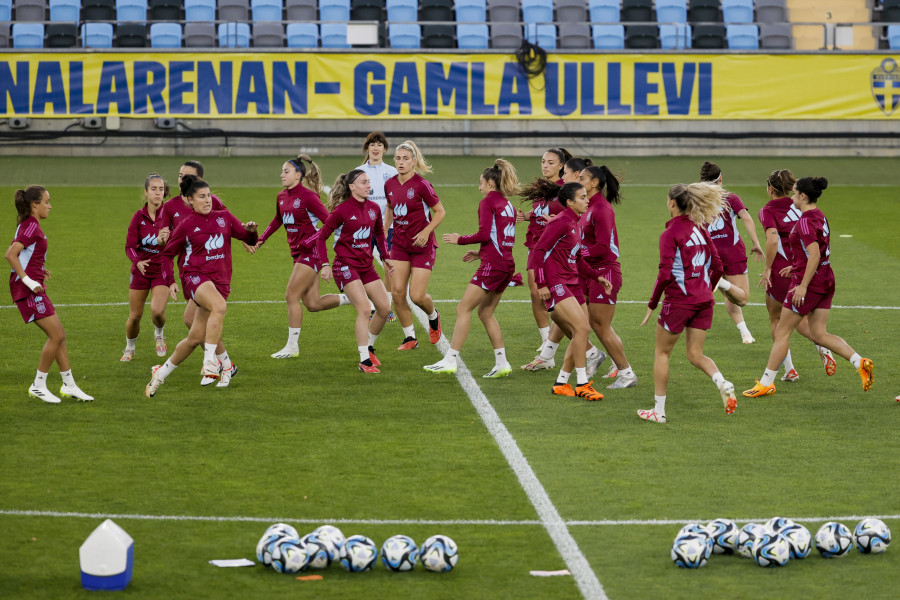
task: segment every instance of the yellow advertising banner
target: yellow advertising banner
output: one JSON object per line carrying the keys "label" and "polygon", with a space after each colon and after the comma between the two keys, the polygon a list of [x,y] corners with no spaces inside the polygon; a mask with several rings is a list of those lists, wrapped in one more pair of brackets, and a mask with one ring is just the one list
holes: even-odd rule
{"label": "yellow advertising banner", "polygon": [[883,55],[631,54],[551,54],[543,74],[530,80],[509,54],[408,54],[208,53],[4,53],[0,65],[0,116],[57,117],[106,116],[200,118],[426,119],[552,119],[562,117],[577,119],[892,119],[900,99],[900,70],[895,59]]}

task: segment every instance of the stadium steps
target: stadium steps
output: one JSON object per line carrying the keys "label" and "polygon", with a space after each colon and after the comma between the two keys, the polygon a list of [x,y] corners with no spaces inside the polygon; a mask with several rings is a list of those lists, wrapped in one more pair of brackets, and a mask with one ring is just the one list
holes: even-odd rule
{"label": "stadium steps", "polygon": [[[788,13],[790,22],[795,23],[821,22],[826,23],[855,23],[871,21],[871,9],[866,0],[787,0]],[[794,25],[793,30],[795,50],[820,50],[824,45],[824,36],[823,27],[816,25]],[[876,50],[878,46],[878,32],[872,26],[858,25],[853,27],[853,46],[840,48],[844,50]]]}

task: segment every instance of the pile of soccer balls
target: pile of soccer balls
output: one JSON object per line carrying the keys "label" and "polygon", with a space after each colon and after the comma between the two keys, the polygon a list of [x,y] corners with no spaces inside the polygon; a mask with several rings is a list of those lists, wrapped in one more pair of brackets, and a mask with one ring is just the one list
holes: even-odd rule
{"label": "pile of soccer balls", "polygon": [[[293,574],[310,569],[326,569],[333,561],[339,561],[343,568],[351,572],[362,572],[371,570],[378,560],[379,551],[374,541],[364,535],[354,535],[346,538],[338,528],[330,525],[324,525],[301,537],[295,528],[288,524],[278,523],[270,526],[259,540],[256,550],[256,556],[259,563],[270,566],[277,572]],[[426,570],[437,572],[447,572],[455,567],[458,557],[457,546],[451,538],[440,534],[429,537],[419,549],[412,538],[404,535],[396,535],[387,539],[382,546],[380,554],[382,563],[391,571],[400,572],[412,570],[418,560]]]}
{"label": "pile of soccer balls", "polygon": [[733,521],[726,519],[716,519],[705,526],[698,524],[688,524],[681,529],[675,539],[671,551],[671,558],[676,565],[683,568],[699,568],[705,565],[712,554],[733,554],[752,559],[760,566],[767,567],[785,566],[790,559],[801,559],[809,556],[813,542],[823,558],[833,558],[845,556],[855,544],[859,551],[864,554],[884,552],[890,544],[891,532],[884,522],[876,518],[866,518],[860,521],[852,533],[845,525],[837,522],[828,522],[821,527],[813,539],[807,527],[786,518],[775,517],[763,524],[749,523],[740,529]]}

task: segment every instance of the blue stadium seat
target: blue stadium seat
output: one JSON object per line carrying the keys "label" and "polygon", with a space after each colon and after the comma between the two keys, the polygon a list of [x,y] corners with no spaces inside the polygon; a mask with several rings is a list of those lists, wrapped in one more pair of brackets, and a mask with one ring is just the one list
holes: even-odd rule
{"label": "blue stadium seat", "polygon": [[457,24],[457,45],[459,49],[486,49],[489,47],[488,26],[485,24]]}
{"label": "blue stadium seat", "polygon": [[182,44],[182,28],[180,24],[174,23],[154,23],[150,25],[150,44],[152,48],[180,48]]}
{"label": "blue stadium seat", "polygon": [[350,46],[347,41],[347,23],[321,23],[321,44],[323,48],[349,48]]}
{"label": "blue stadium seat", "polygon": [[44,25],[40,23],[14,23],[12,27],[12,36],[13,48],[20,49],[39,49],[44,47]]}
{"label": "blue stadium seat", "polygon": [[185,0],[184,6],[185,12],[185,20],[188,22],[210,22],[216,20],[216,4],[215,0]]}
{"label": "blue stadium seat", "polygon": [[529,23],[553,23],[553,4],[552,0],[522,0],[522,17],[524,22]]}
{"label": "blue stadium seat", "polygon": [[754,22],[754,11],[753,0],[722,0],[722,7],[723,21],[726,23],[742,23],[746,24]]}
{"label": "blue stadium seat", "polygon": [[[6,23],[11,22],[12,0],[0,0],[0,23]],[[7,31],[8,34],[8,28]]]}
{"label": "blue stadium seat", "polygon": [[592,25],[592,33],[594,48],[596,49],[613,50],[624,49],[625,42],[624,25],[601,25]]}
{"label": "blue stadium seat", "polygon": [[530,43],[535,44],[544,49],[555,49],[557,46],[557,35],[556,26],[552,24],[546,24],[526,23],[525,27],[526,31],[526,38]]}
{"label": "blue stadium seat", "polygon": [[887,28],[887,37],[888,45],[891,50],[900,50],[900,25],[889,25]]}
{"label": "blue stadium seat", "polygon": [[606,24],[611,23],[620,23],[620,15],[619,0],[589,0],[589,9],[590,19],[592,23]]}
{"label": "blue stadium seat", "polygon": [[667,50],[671,50],[691,48],[691,26],[684,24],[679,24],[675,25],[669,24],[660,24],[659,29],[660,48]]}
{"label": "blue stadium seat", "polygon": [[113,48],[113,25],[108,23],[86,23],[81,25],[81,31],[82,47],[87,48]]}
{"label": "blue stadium seat", "polygon": [[[457,0],[456,5],[456,20],[460,23],[486,23],[486,4],[485,0]],[[459,38],[459,34],[456,36]]]}
{"label": "blue stadium seat", "polygon": [[320,0],[319,7],[319,17],[320,21],[326,21],[345,22],[350,20],[350,4],[349,0]]}
{"label": "blue stadium seat", "polygon": [[318,26],[314,23],[289,23],[286,28],[286,38],[287,46],[291,48],[317,48],[319,35]]}
{"label": "blue stadium seat", "polygon": [[282,4],[281,0],[251,0],[251,7],[252,17],[254,21],[282,21]]}
{"label": "blue stadium seat", "polygon": [[729,24],[726,27],[726,37],[729,49],[736,50],[759,50],[759,33],[757,25]]}
{"label": "blue stadium seat", "polygon": [[218,24],[218,41],[219,47],[228,48],[246,48],[250,47],[250,24],[241,22],[231,22]]}
{"label": "blue stadium seat", "polygon": [[418,19],[418,0],[387,0],[386,6],[388,21],[401,22],[416,22]]}
{"label": "blue stadium seat", "polygon": [[116,19],[120,22],[126,21],[133,22],[145,22],[147,15],[147,0],[116,0]]}
{"label": "blue stadium seat", "polygon": [[[57,22],[76,22],[80,20],[81,3],[80,0],[50,0],[49,5],[50,21]],[[0,15],[0,21],[4,20]]]}
{"label": "blue stadium seat", "polygon": [[418,24],[404,23],[389,23],[388,37],[391,48],[415,49],[420,48],[421,40],[421,29]]}
{"label": "blue stadium seat", "polygon": [[686,23],[687,19],[687,4],[686,0],[656,0],[657,21],[660,23]]}

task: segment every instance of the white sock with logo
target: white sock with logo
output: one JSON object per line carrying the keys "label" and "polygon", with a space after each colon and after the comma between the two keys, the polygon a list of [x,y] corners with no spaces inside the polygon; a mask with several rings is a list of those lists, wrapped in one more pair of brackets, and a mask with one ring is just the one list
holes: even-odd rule
{"label": "white sock with logo", "polygon": [[507,365],[508,361],[506,355],[505,347],[494,349],[495,359],[495,365],[498,367],[503,367]]}
{"label": "white sock with logo", "polygon": [[541,352],[540,353],[540,358],[548,361],[554,358],[556,351],[560,344],[552,342],[548,339],[543,343]]}
{"label": "white sock with logo", "polygon": [[289,334],[288,339],[287,346],[291,348],[298,348],[299,340],[299,335],[301,331],[301,327],[297,327],[295,328],[289,327]]}
{"label": "white sock with logo", "polygon": [[539,331],[542,341],[542,342],[546,342],[549,336],[550,327],[548,326],[546,327],[538,327]]}
{"label": "white sock with logo", "polygon": [[71,386],[77,386],[72,373],[71,369],[65,371],[60,371],[60,372],[64,385]]}
{"label": "white sock with logo", "polygon": [[660,395],[654,395],[655,403],[654,411],[658,417],[664,417],[665,413],[666,395],[658,396]]}
{"label": "white sock with logo", "polygon": [[47,389],[47,380],[48,372],[42,372],[38,370],[35,377],[33,386],[41,388]]}
{"label": "white sock with logo", "polygon": [[228,370],[232,368],[232,362],[226,350],[223,354],[216,355],[222,365],[223,371]]}
{"label": "white sock with logo", "polygon": [[415,329],[414,325],[412,325],[408,327],[402,327],[402,330],[405,338],[415,338]]}

